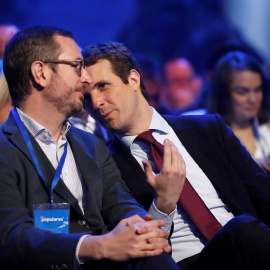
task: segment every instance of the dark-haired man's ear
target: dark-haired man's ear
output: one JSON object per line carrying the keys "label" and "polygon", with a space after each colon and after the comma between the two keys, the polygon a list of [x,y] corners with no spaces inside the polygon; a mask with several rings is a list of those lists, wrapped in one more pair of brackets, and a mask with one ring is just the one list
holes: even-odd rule
{"label": "dark-haired man's ear", "polygon": [[31,71],[32,75],[34,82],[33,80],[33,85],[37,85],[43,88],[45,87],[48,82],[48,67],[43,63],[40,61],[34,61],[31,66]]}
{"label": "dark-haired man's ear", "polygon": [[140,88],[140,74],[134,69],[133,68],[130,72],[130,74],[128,78],[129,84],[133,86],[135,87],[133,88],[135,91],[135,92],[139,90]]}

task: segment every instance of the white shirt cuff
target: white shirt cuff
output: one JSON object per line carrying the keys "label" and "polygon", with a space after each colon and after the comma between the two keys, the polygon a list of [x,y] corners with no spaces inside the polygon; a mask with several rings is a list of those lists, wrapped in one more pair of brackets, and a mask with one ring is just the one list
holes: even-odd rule
{"label": "white shirt cuff", "polygon": [[76,257],[77,261],[79,264],[83,264],[83,262],[81,262],[78,256],[78,255],[80,248],[81,245],[83,240],[90,235],[88,235],[87,233],[87,235],[83,235],[79,240],[76,248]]}
{"label": "white shirt cuff", "polygon": [[148,212],[152,216],[154,220],[163,220],[165,222],[165,226],[162,227],[162,230],[167,231],[169,234],[170,232],[173,221],[174,215],[176,211],[177,208],[175,206],[175,209],[168,215],[158,210],[155,204],[155,200],[154,200],[149,209]]}

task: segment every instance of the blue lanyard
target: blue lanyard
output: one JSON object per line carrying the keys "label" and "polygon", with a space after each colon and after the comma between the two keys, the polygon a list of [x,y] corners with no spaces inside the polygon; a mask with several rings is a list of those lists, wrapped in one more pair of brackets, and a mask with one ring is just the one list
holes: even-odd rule
{"label": "blue lanyard", "polygon": [[41,170],[36,156],[34,152],[32,144],[26,129],[21,119],[20,118],[16,108],[13,108],[12,111],[13,116],[15,119],[17,125],[22,135],[28,149],[33,161],[37,171],[39,175],[42,179],[47,189],[50,194],[50,199],[52,204],[53,202],[53,190],[57,184],[60,179],[61,172],[64,164],[67,153],[67,147],[68,143],[67,142],[65,143],[64,152],[62,156],[55,172],[51,186],[51,189],[48,185],[45,179]]}

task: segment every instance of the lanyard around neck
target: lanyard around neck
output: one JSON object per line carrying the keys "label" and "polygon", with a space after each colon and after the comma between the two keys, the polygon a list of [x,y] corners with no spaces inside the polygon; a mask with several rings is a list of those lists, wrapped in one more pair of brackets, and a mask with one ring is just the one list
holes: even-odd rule
{"label": "lanyard around neck", "polygon": [[45,179],[39,165],[36,155],[35,155],[31,141],[25,126],[24,125],[18,113],[16,108],[12,108],[12,114],[21,133],[25,142],[32,159],[33,162],[39,175],[43,181],[50,195],[50,200],[52,204],[53,202],[53,191],[55,187],[60,179],[60,177],[65,160],[67,153],[67,148],[68,142],[65,143],[64,152],[56,169],[51,186],[51,188],[50,188]]}

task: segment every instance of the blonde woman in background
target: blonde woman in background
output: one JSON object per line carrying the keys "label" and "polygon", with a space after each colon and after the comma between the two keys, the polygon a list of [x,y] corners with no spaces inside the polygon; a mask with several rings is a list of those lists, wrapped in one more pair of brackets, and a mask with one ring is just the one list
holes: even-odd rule
{"label": "blonde woman in background", "polygon": [[8,86],[5,77],[3,73],[1,73],[0,78],[0,125],[1,125],[5,122],[8,117],[9,113],[12,108],[11,101],[8,89]]}

